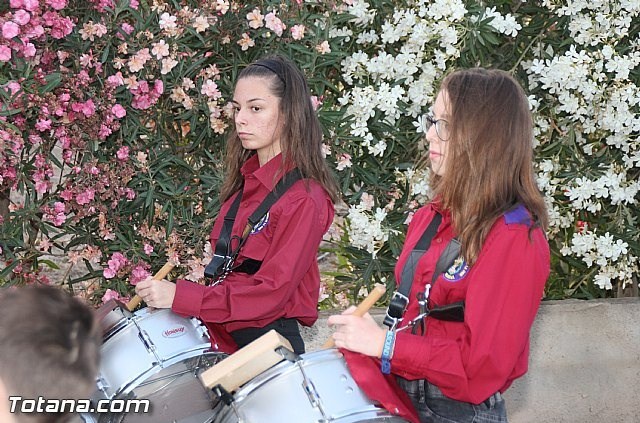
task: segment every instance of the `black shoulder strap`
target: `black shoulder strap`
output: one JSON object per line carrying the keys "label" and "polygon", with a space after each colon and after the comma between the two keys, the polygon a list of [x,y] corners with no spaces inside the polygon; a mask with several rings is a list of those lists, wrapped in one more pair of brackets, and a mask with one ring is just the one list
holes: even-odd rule
{"label": "black shoulder strap", "polygon": [[436,281],[439,276],[452,266],[459,254],[461,245],[459,241],[454,237],[449,243],[438,259],[432,279],[431,284],[432,288]]}
{"label": "black shoulder strap", "polygon": [[243,191],[242,186],[226,214],[223,223],[220,234],[215,246],[214,254],[211,261],[206,267],[203,274],[208,278],[212,278],[219,276],[218,271],[222,269],[222,265],[230,256],[231,251],[229,250],[231,233],[242,197]]}
{"label": "black shoulder strap", "polygon": [[239,192],[224,218],[223,226],[219,237],[215,247],[215,251],[211,261],[206,267],[204,273],[207,278],[217,278],[221,276],[230,269],[241,248],[244,244],[249,235],[258,222],[264,217],[270,208],[293,184],[302,178],[302,174],[299,169],[295,168],[283,176],[278,182],[274,188],[265,198],[255,211],[250,216],[239,243],[236,249],[232,251],[230,247],[231,233],[242,197],[242,190]]}
{"label": "black shoulder strap", "polygon": [[391,328],[403,316],[409,301],[408,296],[410,292],[417,264],[420,259],[429,248],[432,240],[436,233],[442,219],[442,215],[437,212],[409,255],[403,267],[400,283],[391,300],[383,323]]}
{"label": "black shoulder strap", "polygon": [[302,178],[302,174],[297,167],[283,176],[278,182],[272,191],[267,195],[263,201],[249,218],[242,237],[248,236],[248,235],[266,214],[272,205],[296,182]]}

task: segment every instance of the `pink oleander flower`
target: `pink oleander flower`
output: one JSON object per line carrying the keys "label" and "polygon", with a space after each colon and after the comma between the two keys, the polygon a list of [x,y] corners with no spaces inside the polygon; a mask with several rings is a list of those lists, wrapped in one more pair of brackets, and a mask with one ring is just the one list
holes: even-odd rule
{"label": "pink oleander flower", "polygon": [[23,46],[22,50],[22,54],[25,58],[34,57],[36,53],[36,49],[33,43],[28,43]]}
{"label": "pink oleander flower", "polygon": [[[110,278],[114,277],[117,273],[121,269],[129,264],[129,260],[122,254],[116,251],[107,262],[108,268],[104,269],[103,274],[105,274],[105,277]],[[113,275],[109,277],[107,275]]]}
{"label": "pink oleander flower", "polygon": [[37,248],[41,251],[44,252],[49,252],[51,248],[53,245],[49,239],[45,236],[43,236],[43,238],[36,243]]}
{"label": "pink oleander flower", "polygon": [[129,188],[125,188],[125,197],[130,201],[136,198],[136,193],[133,189]]}
{"label": "pink oleander flower", "polygon": [[4,45],[0,45],[0,62],[7,62],[11,60],[12,54],[11,49],[7,46]]}
{"label": "pink oleander flower", "polygon": [[216,0],[216,11],[223,15],[229,10],[230,6],[229,1],[225,0]]}
{"label": "pink oleander flower", "polygon": [[151,275],[144,265],[140,264],[138,264],[132,269],[130,279],[130,283],[135,286],[139,282],[146,279],[147,277],[151,276]]}
{"label": "pink oleander flower", "polygon": [[96,107],[92,99],[90,99],[83,103],[78,102],[72,104],[71,109],[75,112],[81,113],[87,117],[93,116],[95,114],[96,108]]}
{"label": "pink oleander flower", "polygon": [[31,12],[36,11],[39,6],[39,0],[23,0],[22,4],[25,9]]}
{"label": "pink oleander flower", "polygon": [[51,187],[51,183],[49,181],[45,180],[40,180],[35,182],[35,189],[37,193],[42,194],[48,192]]}
{"label": "pink oleander flower", "polygon": [[295,25],[290,29],[292,36],[293,40],[300,40],[305,37],[304,36],[305,32],[306,29],[304,25],[303,25],[297,24],[299,25]]}
{"label": "pink oleander flower", "polygon": [[[107,289],[101,300],[103,304],[108,302],[109,300],[124,301],[125,301],[125,297],[122,297],[118,292],[111,289]],[[115,275],[109,277],[105,275],[103,276],[108,279],[113,278]]]}
{"label": "pink oleander flower", "polygon": [[166,12],[164,12],[160,17],[159,24],[160,28],[164,30],[173,30],[177,27],[176,20],[177,22],[177,17],[170,14]]}
{"label": "pink oleander flower", "polygon": [[269,29],[273,31],[278,37],[282,36],[283,32],[286,28],[286,26],[281,20],[281,19],[276,16],[275,12],[271,12],[266,15],[265,20],[265,26]]}
{"label": "pink oleander flower", "polygon": [[130,8],[136,10],[138,9],[139,5],[139,0],[130,0],[129,5]]}
{"label": "pink oleander flower", "polygon": [[6,87],[8,89],[12,96],[21,91],[21,86],[18,82],[14,81],[12,81],[8,83]]}
{"label": "pink oleander flower", "polygon": [[124,78],[121,72],[117,72],[117,73],[108,77],[107,78],[107,83],[113,87],[117,87],[123,85],[124,83]]}
{"label": "pink oleander flower", "polygon": [[144,48],[139,51],[129,60],[128,65],[130,72],[137,72],[143,69],[146,62],[153,56],[151,56],[148,48]]}
{"label": "pink oleander flower", "polygon": [[60,10],[64,9],[67,5],[67,0],[45,0],[45,3],[55,10]]}
{"label": "pink oleander flower", "polygon": [[19,34],[20,30],[18,24],[15,24],[17,23],[10,21],[6,21],[2,26],[2,35],[5,39],[9,39],[9,40],[15,37]]}
{"label": "pink oleander flower", "polygon": [[316,46],[316,51],[317,51],[321,54],[326,54],[331,52],[331,49],[329,44],[326,40]]}
{"label": "pink oleander flower", "polygon": [[314,95],[310,97],[313,109],[315,110],[316,112],[323,103],[321,99]]}
{"label": "pink oleander flower", "polygon": [[128,35],[129,35],[133,32],[135,28],[131,25],[127,23],[124,23],[121,25],[121,29]]}
{"label": "pink oleander flower", "polygon": [[324,143],[322,143],[321,146],[321,152],[323,157],[325,158],[331,154],[331,147],[328,145]]}
{"label": "pink oleander flower", "polygon": [[161,63],[162,65],[161,70],[161,74],[165,75],[169,73],[178,63],[178,61],[170,57],[167,57],[162,59]]}
{"label": "pink oleander flower", "polygon": [[251,47],[255,46],[255,43],[253,39],[251,39],[247,33],[242,33],[242,38],[236,43],[241,46],[241,50],[244,51],[248,50]]}
{"label": "pink oleander flower", "polygon": [[201,89],[201,93],[214,100],[216,100],[222,97],[222,94],[218,88],[217,84],[213,81],[209,79],[207,79],[203,84]]}
{"label": "pink oleander flower", "polygon": [[130,150],[128,146],[121,146],[116,153],[116,155],[119,160],[124,161],[128,159],[129,155],[129,150]]}
{"label": "pink oleander flower", "polygon": [[152,44],[152,48],[151,53],[159,60],[163,58],[164,57],[169,56],[170,52],[169,48],[170,46],[164,41],[166,40],[161,40],[157,42]]}
{"label": "pink oleander flower", "polygon": [[131,88],[130,90],[134,97],[132,101],[132,107],[141,110],[147,109],[156,103],[163,91],[163,82],[160,80],[155,80],[154,83],[153,90],[150,90],[149,85],[147,81],[142,81],[137,84],[137,86]]}
{"label": "pink oleander flower", "polygon": [[98,135],[99,139],[104,140],[110,135],[113,133],[113,130],[108,126],[103,123],[103,124],[100,125],[100,130],[99,128]]}
{"label": "pink oleander flower", "polygon": [[15,11],[13,15],[13,21],[19,25],[23,26],[30,22],[31,16],[32,15],[25,10],[21,9],[16,11]]}
{"label": "pink oleander flower", "polygon": [[93,189],[88,189],[85,191],[77,194],[76,197],[76,202],[80,205],[88,204],[95,199],[95,190]]}
{"label": "pink oleander flower", "polygon": [[45,24],[51,27],[51,36],[55,39],[61,39],[65,37],[71,33],[75,25],[70,18],[62,17],[55,12],[47,12],[42,15],[45,22]]}
{"label": "pink oleander flower", "polygon": [[120,118],[124,118],[122,117],[126,116],[126,110],[123,106],[119,104],[114,104],[116,105],[112,106],[111,111],[115,117]]}
{"label": "pink oleander flower", "polygon": [[12,9],[18,9],[24,7],[24,1],[22,0],[10,0],[9,4]]}
{"label": "pink oleander flower", "polygon": [[50,209],[44,212],[44,219],[52,222],[56,226],[61,226],[66,220],[66,215],[64,214],[65,208],[64,203],[59,202],[55,202],[53,210]]}
{"label": "pink oleander flower", "polygon": [[351,157],[352,159],[351,155],[346,153],[343,153],[338,156],[337,170],[340,171],[352,166]]}
{"label": "pink oleander flower", "polygon": [[51,129],[52,121],[48,119],[44,120],[38,120],[36,123],[35,127],[38,131],[43,132],[48,130]]}
{"label": "pink oleander flower", "polygon": [[69,189],[65,189],[60,193],[60,197],[66,201],[69,201],[73,199],[73,191]]}
{"label": "pink oleander flower", "polygon": [[257,29],[263,26],[265,26],[264,25],[263,21],[264,17],[258,8],[255,8],[254,10],[246,15],[246,18],[249,22],[249,27],[253,29]]}
{"label": "pink oleander flower", "polygon": [[200,16],[196,17],[192,25],[192,26],[198,33],[205,32],[210,26],[208,22],[208,18],[205,16]]}
{"label": "pink oleander flower", "polygon": [[35,39],[39,38],[45,34],[45,31],[43,26],[39,24],[35,25],[33,25],[33,20],[31,25],[24,28],[27,28],[25,35],[28,39]]}
{"label": "pink oleander flower", "polygon": [[152,246],[148,243],[144,243],[143,245],[143,249],[144,253],[148,255],[152,254],[154,250],[153,246]]}

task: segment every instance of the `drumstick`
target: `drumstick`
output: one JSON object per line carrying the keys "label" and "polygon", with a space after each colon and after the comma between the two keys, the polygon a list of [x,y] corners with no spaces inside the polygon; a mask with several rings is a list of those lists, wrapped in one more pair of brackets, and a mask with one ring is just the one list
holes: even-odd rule
{"label": "drumstick", "polygon": [[[363,316],[382,296],[385,293],[386,289],[385,285],[380,284],[376,284],[371,292],[357,307],[351,314],[355,316]],[[331,348],[335,345],[332,337],[330,337],[325,343],[322,348],[324,349]]]}
{"label": "drumstick", "polygon": [[[158,280],[162,279],[172,270],[174,266],[171,262],[167,262],[153,277],[153,279]],[[127,309],[130,311],[132,311],[141,303],[142,299],[137,293],[126,305]]]}

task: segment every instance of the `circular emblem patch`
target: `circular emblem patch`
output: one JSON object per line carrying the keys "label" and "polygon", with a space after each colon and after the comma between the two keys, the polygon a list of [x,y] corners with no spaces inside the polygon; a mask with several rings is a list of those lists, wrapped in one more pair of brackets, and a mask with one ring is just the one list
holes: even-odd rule
{"label": "circular emblem patch", "polygon": [[466,276],[469,270],[469,266],[466,263],[462,257],[458,257],[454,262],[452,266],[443,274],[444,279],[449,281],[456,282],[460,280]]}
{"label": "circular emblem patch", "polygon": [[255,234],[259,232],[266,227],[269,221],[269,213],[267,212],[264,216],[256,225],[250,233],[251,235]]}

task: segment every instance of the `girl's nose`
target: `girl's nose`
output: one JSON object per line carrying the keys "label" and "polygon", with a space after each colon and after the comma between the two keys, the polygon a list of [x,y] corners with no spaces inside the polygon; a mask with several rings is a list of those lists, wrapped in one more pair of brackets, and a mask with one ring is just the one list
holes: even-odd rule
{"label": "girl's nose", "polygon": [[236,109],[234,113],[234,117],[235,121],[236,124],[240,124],[245,123],[245,115],[242,109]]}

